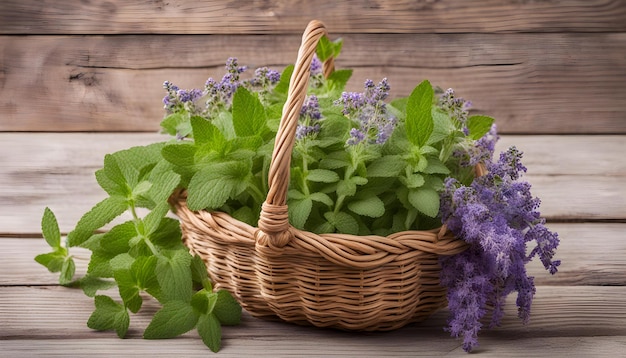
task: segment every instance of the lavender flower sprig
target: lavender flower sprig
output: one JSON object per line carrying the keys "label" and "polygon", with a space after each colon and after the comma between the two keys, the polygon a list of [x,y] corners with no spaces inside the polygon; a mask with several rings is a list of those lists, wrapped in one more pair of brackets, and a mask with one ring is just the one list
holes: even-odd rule
{"label": "lavender flower sprig", "polygon": [[[517,180],[526,169],[521,162],[522,153],[512,146],[508,151],[501,154],[497,162],[486,162],[488,174],[475,178],[470,186],[464,186],[455,179],[447,178],[441,198],[441,210],[442,220],[455,235],[465,240],[470,245],[468,250],[457,255],[442,258],[441,284],[448,288],[448,298],[451,317],[448,329],[454,337],[463,336],[463,349],[469,352],[478,345],[477,337],[482,325],[480,321],[486,314],[488,305],[492,307],[491,327],[499,325],[504,312],[505,297],[514,291],[518,292],[517,303],[520,317],[525,324],[530,317],[530,308],[535,291],[533,278],[527,275],[525,264],[534,256],[539,256],[546,269],[554,275],[561,261],[552,259],[559,242],[558,235],[548,230],[538,211],[539,200],[531,195],[529,183]],[[526,245],[533,240],[537,246],[527,256]]]}

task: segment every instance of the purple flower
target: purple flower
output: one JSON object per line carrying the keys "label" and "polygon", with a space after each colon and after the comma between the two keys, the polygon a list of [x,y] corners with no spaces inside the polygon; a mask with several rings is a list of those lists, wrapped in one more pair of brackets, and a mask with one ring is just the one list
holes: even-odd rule
{"label": "purple flower", "polygon": [[[438,102],[438,106],[445,112],[449,114],[451,118],[463,124],[467,121],[469,110],[471,107],[471,102],[459,97],[456,97],[453,89],[449,88],[441,95]],[[465,126],[464,131],[468,134]]]}
{"label": "purple flower", "polygon": [[305,100],[301,109],[300,114],[299,123],[296,129],[296,139],[302,139],[308,136],[311,136],[319,132],[321,128],[319,122],[323,116],[320,111],[318,98],[314,95],[310,95]]}
{"label": "purple flower", "polygon": [[387,112],[384,100],[388,97],[390,87],[386,78],[377,84],[368,79],[365,83],[365,91],[362,93],[348,92],[344,92],[339,100],[335,101],[335,105],[343,105],[342,113],[352,119],[359,124],[359,128],[352,128],[349,139],[347,140],[346,145],[351,146],[361,143],[365,141],[370,144],[384,144],[392,134],[397,124],[397,119]]}
{"label": "purple flower", "polygon": [[322,75],[322,63],[317,56],[318,55],[314,55],[311,63],[310,70],[310,76],[312,77]]}
{"label": "purple flower", "polygon": [[[487,304],[493,308],[490,326],[498,326],[504,313],[504,304],[506,296],[514,291],[519,292],[516,301],[522,321],[526,323],[530,314],[530,308],[535,291],[533,279],[527,275],[525,264],[534,256],[538,256],[549,273],[556,273],[560,261],[552,260],[559,242],[558,235],[549,231],[538,211],[539,200],[531,195],[529,183],[517,180],[526,169],[521,162],[522,153],[513,147],[501,154],[497,162],[487,162],[488,174],[474,179],[470,186],[465,186],[452,178],[446,179],[440,205],[442,220],[456,236],[465,240],[470,246],[466,252],[441,259],[442,271],[441,276],[442,284],[448,288],[448,298],[451,317],[448,329],[454,337],[463,336],[465,350],[469,351],[477,345],[477,335],[481,327],[480,319],[484,316]],[[536,246],[527,257],[526,244],[535,240]]]}

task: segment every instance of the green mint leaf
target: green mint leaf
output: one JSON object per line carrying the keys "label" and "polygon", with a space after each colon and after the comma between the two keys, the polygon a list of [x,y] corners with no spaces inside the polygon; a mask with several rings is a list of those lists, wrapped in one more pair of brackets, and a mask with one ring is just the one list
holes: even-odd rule
{"label": "green mint leaf", "polygon": [[173,171],[173,166],[169,163],[167,161],[161,160],[156,165],[150,172],[148,176],[148,179],[152,185],[147,192],[145,196],[150,199],[153,203],[158,204],[163,202],[167,202],[167,200],[180,183],[181,177]]}
{"label": "green mint leaf", "polygon": [[439,194],[435,190],[428,188],[422,188],[420,189],[414,189],[410,190],[408,195],[408,199],[412,206],[422,213],[428,216],[433,218],[437,216],[439,212],[440,201]]}
{"label": "green mint leaf", "polygon": [[314,201],[322,203],[330,207],[333,206],[334,202],[333,201],[327,194],[319,192],[316,192],[309,195],[310,199]]}
{"label": "green mint leaf", "polygon": [[167,116],[162,120],[160,124],[164,131],[166,133],[172,136],[176,136],[185,137],[191,134],[191,127],[189,122],[186,118],[186,116],[180,113],[174,113]]}
{"label": "green mint leaf", "polygon": [[148,239],[155,245],[163,249],[170,250],[174,250],[184,248],[181,240],[182,236],[180,226],[180,222],[175,219],[166,217],[161,219],[158,227],[154,231],[149,233]]}
{"label": "green mint leaf", "polygon": [[255,136],[262,136],[270,130],[266,125],[267,119],[264,107],[258,98],[242,86],[240,86],[236,91],[233,97],[232,112],[233,126],[238,137]]}
{"label": "green mint leaf", "polygon": [[157,260],[155,256],[146,257],[137,257],[130,268],[115,271],[114,276],[118,286],[120,295],[126,306],[131,312],[135,313],[139,311],[142,305],[143,300],[140,295],[141,291],[146,291],[154,296],[158,296],[159,288],[159,284],[155,275],[155,271]]}
{"label": "green mint leaf", "polygon": [[197,330],[202,339],[203,343],[208,347],[214,352],[218,352],[221,347],[221,336],[222,336],[220,323],[217,317],[213,314],[207,314],[205,315],[201,315],[197,322]]}
{"label": "green mint leaf", "polygon": [[434,125],[432,114],[432,109],[434,93],[431,83],[425,80],[415,88],[409,97],[406,109],[406,130],[408,139],[416,146],[420,147],[426,144],[430,136],[433,131]]}
{"label": "green mint leaf", "polygon": [[217,294],[209,291],[205,289],[202,289],[194,294],[191,300],[191,305],[198,313],[203,314],[208,314],[212,312],[217,301]]}
{"label": "green mint leaf", "polygon": [[294,227],[302,229],[304,226],[311,212],[312,206],[312,199],[308,198],[288,200],[289,221]]}
{"label": "green mint leaf", "polygon": [[280,79],[278,83],[274,88],[274,92],[278,94],[280,94],[287,95],[288,91],[289,83],[295,67],[293,64],[286,66],[285,68],[281,74]]}
{"label": "green mint leaf", "polygon": [[334,51],[332,42],[328,38],[327,36],[322,36],[324,37],[320,38],[316,47],[316,54],[319,60],[323,62],[333,55]]}
{"label": "green mint leaf", "polygon": [[206,290],[210,291],[213,289],[208,274],[206,266],[204,262],[200,256],[196,255],[192,258],[190,267],[192,275],[192,280],[193,282],[201,284]]}
{"label": "green mint leaf", "polygon": [[427,174],[449,174],[450,172],[449,168],[440,160],[436,157],[430,157],[427,161],[428,165],[424,168],[423,172]]}
{"label": "green mint leaf", "polygon": [[351,196],[355,195],[357,187],[357,185],[354,181],[347,179],[349,180],[342,180],[338,183],[336,192],[338,196]]}
{"label": "green mint leaf", "polygon": [[98,277],[113,277],[113,270],[111,266],[111,259],[116,256],[110,257],[112,256],[108,254],[99,252],[92,252],[88,266],[87,275]]}
{"label": "green mint leaf", "polygon": [[179,167],[192,167],[195,163],[195,155],[197,151],[197,147],[193,143],[185,141],[173,144],[169,144],[164,147],[161,152],[164,159],[173,164]]}
{"label": "green mint leaf", "polygon": [[340,179],[339,175],[335,172],[330,170],[324,169],[313,169],[308,172],[306,179],[309,181],[316,182],[331,183],[338,182]]}
{"label": "green mint leaf", "polygon": [[372,162],[367,168],[367,177],[375,177],[394,178],[398,176],[402,170],[406,167],[406,163],[401,156],[397,155],[388,155],[377,159]]}
{"label": "green mint leaf", "polygon": [[60,272],[62,269],[64,263],[67,256],[67,250],[64,248],[59,248],[52,252],[38,255],[35,257],[35,261],[44,266],[52,273]]}
{"label": "green mint leaf", "polygon": [[227,199],[235,197],[243,192],[248,186],[248,180],[251,170],[251,163],[248,161],[238,161],[234,162],[219,163],[207,166],[194,175],[189,184],[187,202],[189,209],[193,210],[210,209],[208,210],[216,209],[224,205]]}
{"label": "green mint leaf", "polygon": [[199,116],[192,116],[190,120],[191,125],[193,130],[194,141],[197,145],[201,145],[208,144],[211,149],[218,151],[226,144],[226,139],[222,133],[218,128],[210,122],[204,118]]}
{"label": "green mint leaf", "polygon": [[334,41],[330,41],[327,36],[323,36],[318,42],[316,49],[316,54],[320,61],[325,61],[331,56],[336,58],[340,54],[342,47],[344,41],[340,38]]}
{"label": "green mint leaf", "polygon": [[241,320],[242,312],[242,308],[232,295],[227,291],[222,289],[217,292],[217,298],[214,309],[212,311],[219,320],[222,325],[232,326],[240,324]]}
{"label": "green mint leaf", "polygon": [[434,122],[434,126],[433,131],[427,143],[428,144],[435,144],[448,137],[455,131],[457,130],[450,117],[445,113],[435,106],[433,106],[432,110],[432,114]]}
{"label": "green mint leaf", "polygon": [[87,297],[95,297],[96,293],[101,290],[107,290],[111,288],[116,286],[116,282],[112,280],[106,280],[99,277],[94,276],[87,274],[80,279],[79,283],[81,288]]}
{"label": "green mint leaf", "polygon": [[50,247],[55,248],[59,248],[61,245],[61,236],[57,220],[53,212],[46,206],[42,219],[41,226],[43,236]]}
{"label": "green mint leaf", "polygon": [[161,309],[156,312],[152,320],[144,332],[143,338],[148,339],[159,339],[172,338],[178,336],[187,332],[194,328],[198,322],[199,315],[189,303],[184,301],[170,301],[165,303]]}
{"label": "green mint leaf", "polygon": [[370,197],[350,202],[347,207],[353,212],[359,215],[366,216],[373,218],[377,218],[382,216],[385,212],[385,206],[382,200],[376,196],[368,196]]}
{"label": "green mint leaf", "polygon": [[113,271],[124,270],[129,270],[134,262],[135,262],[135,258],[128,253],[123,253],[116,256],[109,261],[110,263],[111,268]]}
{"label": "green mint leaf", "polygon": [[408,188],[412,188],[410,189],[417,188],[423,186],[425,182],[425,178],[421,175],[416,173],[409,173],[409,175],[407,176],[400,176],[399,178],[402,184],[403,184]]}
{"label": "green mint leaf", "polygon": [[71,283],[74,275],[75,273],[75,263],[72,257],[66,257],[62,265],[61,271],[59,279],[59,283],[62,285],[67,285]]}
{"label": "green mint leaf", "polygon": [[72,247],[80,245],[86,241],[93,233],[96,230],[107,224],[120,215],[128,208],[128,204],[125,198],[118,196],[111,196],[98,203],[88,212],[82,216],[74,230],[68,234],[68,246]]}
{"label": "green mint leaf", "polygon": [[475,115],[469,117],[466,123],[467,127],[469,131],[469,137],[472,139],[477,140],[487,134],[493,125],[494,119],[490,117],[481,115]]}
{"label": "green mint leaf", "polygon": [[98,249],[94,250],[94,251],[111,258],[128,251],[130,247],[129,241],[138,235],[134,221],[127,221],[117,225],[103,235]]}
{"label": "green mint leaf", "polygon": [[105,330],[115,330],[119,338],[124,338],[127,332],[129,326],[130,320],[128,312],[124,306],[116,302],[111,297],[101,295],[95,297],[95,310],[89,318],[87,324],[89,328],[102,331]]}
{"label": "green mint leaf", "polygon": [[347,84],[353,73],[352,69],[344,69],[340,70],[335,70],[328,78],[329,85],[332,90],[340,92],[344,90]]}
{"label": "green mint leaf", "polygon": [[348,214],[344,212],[338,212],[336,213],[332,212],[328,212],[323,215],[329,223],[336,228],[340,233],[357,235],[359,227],[358,223],[355,218]]}
{"label": "green mint leaf", "polygon": [[190,268],[192,258],[190,254],[187,250],[175,250],[170,252],[164,252],[165,255],[159,255],[155,271],[161,290],[162,298],[166,301],[178,300],[183,301],[190,301],[192,294],[192,276]]}

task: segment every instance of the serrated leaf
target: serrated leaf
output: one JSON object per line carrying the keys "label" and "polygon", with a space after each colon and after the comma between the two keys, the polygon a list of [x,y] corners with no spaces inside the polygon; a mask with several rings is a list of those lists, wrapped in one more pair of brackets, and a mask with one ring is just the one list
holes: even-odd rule
{"label": "serrated leaf", "polygon": [[439,212],[440,202],[439,194],[435,190],[427,188],[418,189],[410,190],[408,195],[408,199],[412,206],[422,213],[428,216],[433,218],[437,216]]}
{"label": "serrated leaf", "polygon": [[448,137],[456,128],[449,116],[443,112],[435,106],[433,106],[432,111],[433,120],[434,124],[433,131],[427,143],[428,144],[434,144]]}
{"label": "serrated leaf", "polygon": [[305,227],[304,226],[311,212],[312,206],[312,199],[306,197],[302,199],[296,199],[288,201],[289,222],[295,227],[301,229]]}
{"label": "serrated leaf", "polygon": [[159,339],[172,338],[178,336],[187,332],[194,328],[198,322],[199,315],[188,302],[182,301],[170,301],[165,303],[161,309],[156,312],[151,322],[145,330],[143,337],[146,339]]}
{"label": "serrated leaf", "polygon": [[377,218],[382,216],[385,212],[385,206],[382,200],[376,196],[369,196],[369,197],[354,201],[353,201],[348,204],[348,208],[353,212],[359,215],[366,216],[373,218]]}
{"label": "serrated leaf", "polygon": [[102,255],[105,255],[110,258],[114,257],[129,250],[129,241],[138,235],[134,221],[127,221],[114,227],[103,235],[100,241],[100,248],[94,251]]}
{"label": "serrated leaf", "polygon": [[72,257],[66,257],[62,265],[61,271],[59,279],[59,283],[62,285],[67,285],[72,282],[73,277],[75,273],[75,263]]}
{"label": "serrated leaf", "polygon": [[163,202],[167,202],[167,200],[178,186],[181,179],[180,175],[173,172],[172,165],[165,161],[161,160],[151,171],[148,177],[148,179],[152,184],[147,193],[146,192],[146,197],[153,201],[153,203],[158,204]]}
{"label": "serrated leaf", "polygon": [[426,144],[433,130],[434,126],[431,108],[432,110],[434,91],[429,81],[425,80],[418,85],[413,91],[409,97],[406,109],[406,127],[407,137],[411,143],[419,147]]}
{"label": "serrated leaf", "polygon": [[416,173],[411,173],[407,176],[402,176],[398,179],[408,188],[412,188],[410,189],[417,188],[423,186],[425,182],[425,178],[421,175]]}
{"label": "serrated leaf", "polygon": [[232,295],[227,291],[222,289],[217,292],[217,300],[214,307],[213,312],[219,320],[222,325],[232,326],[240,324],[241,320],[242,312],[242,308]]}
{"label": "serrated leaf", "polygon": [[225,145],[226,141],[225,137],[219,129],[214,125],[210,122],[204,118],[199,116],[192,116],[190,120],[191,125],[193,130],[194,142],[198,145],[207,145],[214,150],[218,151]]}
{"label": "serrated leaf", "polygon": [[388,178],[393,177],[397,177],[402,170],[406,167],[406,163],[401,156],[397,155],[387,155],[373,161],[367,168],[367,177],[383,177]]}
{"label": "serrated leaf", "polygon": [[450,171],[446,165],[437,158],[435,157],[430,157],[427,161],[428,165],[424,168],[423,172],[427,174],[448,174],[451,172]]}
{"label": "serrated leaf", "polygon": [[106,290],[116,286],[116,282],[112,280],[106,280],[99,277],[94,276],[87,274],[80,279],[79,283],[81,288],[85,294],[89,297],[94,297],[98,291],[102,290]]}
{"label": "serrated leaf", "polygon": [[262,137],[269,130],[266,125],[267,119],[264,106],[256,96],[242,86],[240,86],[236,91],[233,97],[232,108],[232,113],[234,130],[238,137],[254,136],[258,136]]}
{"label": "serrated leaf", "polygon": [[155,245],[163,249],[174,250],[172,249],[184,248],[181,240],[182,234],[179,221],[172,218],[165,217],[161,219],[158,227],[154,231],[149,234],[148,239]]}
{"label": "serrated leaf", "polygon": [[202,339],[204,344],[208,347],[214,352],[218,352],[221,347],[221,336],[222,336],[220,323],[217,317],[213,314],[208,314],[206,315],[201,315],[197,323],[197,330]]}
{"label": "serrated leaf", "polygon": [[329,83],[331,89],[335,91],[341,91],[345,88],[347,83],[353,74],[353,70],[349,69],[343,69],[339,70],[335,70],[327,79]]}
{"label": "serrated leaf", "polygon": [[182,142],[178,143],[166,145],[162,150],[161,153],[164,159],[173,164],[182,167],[192,167],[195,163],[195,156],[197,148],[193,143],[189,142]]}
{"label": "serrated leaf", "polygon": [[42,219],[41,226],[43,236],[50,247],[55,248],[60,247],[61,243],[61,236],[57,220],[53,212],[46,206]]}
{"label": "serrated leaf", "polygon": [[129,269],[119,270],[115,271],[114,276],[119,288],[119,292],[127,308],[134,313],[138,312],[142,305],[143,300],[140,295],[141,291],[145,291],[154,296],[158,296],[159,288],[159,284],[156,278],[155,271],[157,259],[153,256],[147,257],[137,257]]}
{"label": "serrated leaf", "polygon": [[494,119],[490,117],[481,115],[475,115],[469,117],[466,123],[466,125],[469,131],[469,137],[472,139],[477,140],[487,134],[493,125]]}
{"label": "serrated leaf", "polygon": [[96,230],[107,224],[120,215],[128,208],[128,204],[125,198],[118,196],[112,196],[103,200],[97,204],[88,212],[82,216],[74,230],[68,234],[68,246],[72,247],[80,245],[88,239],[93,233]]}
{"label": "serrated leaf", "polygon": [[159,255],[157,265],[155,269],[156,276],[160,286],[163,299],[167,301],[173,300],[188,301],[192,295],[192,275],[190,269],[191,261],[192,257],[187,250],[176,250],[166,255]]}
{"label": "serrated leaf", "polygon": [[332,183],[339,181],[340,179],[339,175],[335,172],[330,170],[324,169],[314,169],[309,171],[306,178],[309,181],[315,182]]}
{"label": "serrated leaf", "polygon": [[342,180],[338,183],[336,192],[338,196],[351,196],[355,195],[357,186],[355,182],[351,180],[347,179],[349,180]]}
{"label": "serrated leaf", "polygon": [[63,266],[67,253],[64,248],[60,248],[60,250],[56,250],[50,253],[40,254],[35,257],[35,261],[44,266],[52,273],[60,272]]}
{"label": "serrated leaf", "polygon": [[205,167],[193,176],[189,184],[187,202],[188,208],[195,211],[207,208],[208,210],[220,208],[225,203],[227,199],[235,197],[241,193],[247,188],[248,184],[247,180],[251,170],[251,164],[246,161],[233,162],[219,163]]}
{"label": "serrated leaf", "polygon": [[327,194],[319,192],[316,192],[309,195],[310,199],[324,204],[330,207],[333,206],[334,202],[333,201]]}
{"label": "serrated leaf", "polygon": [[188,136],[191,132],[191,127],[188,120],[187,121],[186,116],[180,113],[174,113],[167,116],[162,120],[160,124],[166,133],[172,136],[177,136],[184,137]]}
{"label": "serrated leaf", "polygon": [[205,263],[200,256],[194,255],[192,259],[190,267],[192,275],[192,281],[201,284],[206,290],[211,291],[212,289],[212,284],[210,281]]}
{"label": "serrated leaf", "polygon": [[214,307],[217,300],[217,294],[216,294],[205,289],[202,289],[194,294],[191,299],[191,306],[200,314],[207,314],[211,313]]}
{"label": "serrated leaf", "polygon": [[358,223],[355,218],[348,214],[344,212],[340,212],[336,213],[332,212],[326,212],[324,216],[328,222],[334,226],[340,233],[348,234],[352,234],[357,235],[359,227]]}
{"label": "serrated leaf", "polygon": [[95,297],[95,310],[88,319],[87,326],[92,329],[99,330],[115,330],[119,338],[124,338],[127,332],[129,326],[130,320],[128,312],[124,306],[116,302],[111,297],[101,295]]}
{"label": "serrated leaf", "polygon": [[337,57],[341,50],[344,41],[340,38],[335,40],[336,41],[331,41],[326,35],[320,38],[316,47],[316,54],[319,60],[323,62],[327,60],[330,57]]}

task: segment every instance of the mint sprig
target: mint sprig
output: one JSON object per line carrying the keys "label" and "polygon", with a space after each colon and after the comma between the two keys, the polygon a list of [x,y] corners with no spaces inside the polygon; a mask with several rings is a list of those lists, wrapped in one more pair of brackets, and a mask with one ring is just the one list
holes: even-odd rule
{"label": "mint sprig", "polygon": [[[45,209],[42,221],[42,232],[48,243],[53,249],[51,253],[39,255],[36,260],[54,272],[61,272],[60,284],[69,284],[73,279],[75,268],[72,257],[68,253],[69,247],[82,246],[93,251],[86,274],[76,282],[88,296],[94,297],[95,309],[87,323],[88,327],[98,330],[114,330],[121,339],[125,336],[130,324],[130,313],[139,313],[148,295],[162,307],[155,315],[144,333],[145,338],[169,338],[186,332],[196,327],[203,314],[216,315],[222,306],[224,311],[218,313],[227,324],[234,324],[240,321],[241,308],[227,291],[212,292],[212,286],[202,260],[193,257],[182,243],[179,222],[166,216],[170,208],[167,200],[181,182],[181,175],[174,171],[172,165],[161,156],[165,143],[158,143],[149,146],[132,148],[105,156],[104,167],[95,174],[99,183],[109,196],[95,206],[80,219],[75,229],[68,234],[67,246],[63,246],[57,222],[51,210]],[[221,332],[218,321],[212,321],[209,330],[204,323],[198,330],[211,339],[204,339],[214,351],[218,351]],[[219,296],[226,303],[203,313],[191,303],[202,294],[216,302]],[[96,232],[125,212],[131,215],[132,219],[115,225],[104,233]],[[107,295],[97,294],[117,286],[120,302]],[[140,209],[148,212],[141,217]]]}

